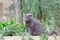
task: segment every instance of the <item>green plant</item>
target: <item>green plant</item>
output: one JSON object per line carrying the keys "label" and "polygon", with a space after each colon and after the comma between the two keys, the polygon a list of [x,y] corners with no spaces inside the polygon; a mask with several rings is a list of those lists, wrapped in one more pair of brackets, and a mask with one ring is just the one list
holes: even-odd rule
{"label": "green plant", "polygon": [[[25,35],[25,27],[24,24],[18,23],[13,20],[10,20],[9,22],[5,23],[5,22],[0,22],[0,24],[2,24],[0,25],[2,28],[0,29],[0,35],[2,37],[2,36],[24,36]],[[2,26],[1,25],[2,25]]]}

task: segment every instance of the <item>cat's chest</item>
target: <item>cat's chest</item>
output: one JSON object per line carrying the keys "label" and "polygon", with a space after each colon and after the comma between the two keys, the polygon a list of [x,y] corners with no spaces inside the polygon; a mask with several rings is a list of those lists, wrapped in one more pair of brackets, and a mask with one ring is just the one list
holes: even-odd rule
{"label": "cat's chest", "polygon": [[31,25],[32,24],[28,23],[27,22],[26,27],[31,27]]}

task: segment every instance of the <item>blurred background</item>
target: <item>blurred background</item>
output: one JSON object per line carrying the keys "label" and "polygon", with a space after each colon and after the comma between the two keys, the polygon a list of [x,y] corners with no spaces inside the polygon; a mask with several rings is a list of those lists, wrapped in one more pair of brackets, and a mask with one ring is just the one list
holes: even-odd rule
{"label": "blurred background", "polygon": [[[33,18],[40,21],[49,33],[51,30],[56,30],[58,32],[58,35],[60,35],[60,0],[0,0],[0,20],[1,22],[0,22],[0,33],[2,37],[2,35],[6,35],[13,32],[14,33],[14,35],[21,35],[21,34],[24,35],[24,32],[25,32],[25,28],[23,24],[24,16],[25,16],[25,14],[30,13],[33,14]],[[15,26],[18,26],[17,28]],[[14,26],[13,28],[11,27]],[[9,28],[11,28],[10,30]],[[11,30],[11,29],[13,29]],[[7,30],[7,31],[6,30]],[[13,30],[13,31],[12,31]],[[23,34],[22,34],[23,33]]]}

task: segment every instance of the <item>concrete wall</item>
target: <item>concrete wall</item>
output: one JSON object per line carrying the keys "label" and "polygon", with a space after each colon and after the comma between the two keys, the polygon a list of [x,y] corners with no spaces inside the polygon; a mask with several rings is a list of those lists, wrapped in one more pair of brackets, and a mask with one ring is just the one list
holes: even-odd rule
{"label": "concrete wall", "polygon": [[[26,36],[24,37],[18,36],[5,36],[7,37],[0,38],[0,40],[29,40],[27,35],[27,38]],[[49,36],[48,35],[47,40],[60,40],[60,36],[52,37],[54,36]],[[30,37],[34,40],[40,40],[40,36],[32,36]]]}
{"label": "concrete wall", "polygon": [[0,3],[3,3],[3,9],[8,8],[12,3],[13,5],[13,1],[9,0],[0,0]]}
{"label": "concrete wall", "polygon": [[2,19],[3,9],[3,5],[4,4],[0,3],[0,21]]}

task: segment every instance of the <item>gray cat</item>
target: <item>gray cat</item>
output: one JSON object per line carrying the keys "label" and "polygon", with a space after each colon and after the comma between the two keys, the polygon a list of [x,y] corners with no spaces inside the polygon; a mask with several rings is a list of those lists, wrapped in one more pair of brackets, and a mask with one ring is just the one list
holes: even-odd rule
{"label": "gray cat", "polygon": [[28,33],[32,35],[33,36],[40,36],[38,35],[44,34],[45,30],[41,23],[37,21],[36,21],[32,18],[32,14],[26,14],[25,17],[25,25]]}

